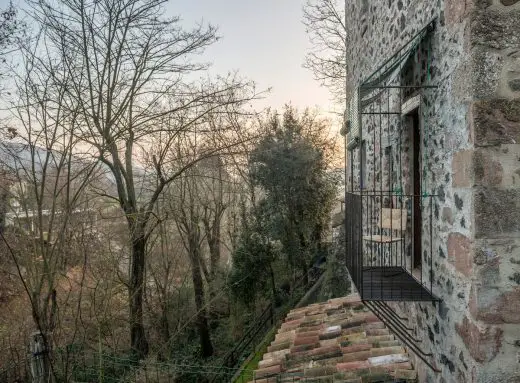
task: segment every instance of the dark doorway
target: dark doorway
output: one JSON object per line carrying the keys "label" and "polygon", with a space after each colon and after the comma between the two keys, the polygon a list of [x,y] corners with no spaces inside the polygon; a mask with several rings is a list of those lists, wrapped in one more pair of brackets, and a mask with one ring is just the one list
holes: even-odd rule
{"label": "dark doorway", "polygon": [[422,225],[421,202],[421,146],[420,127],[419,110],[415,109],[410,115],[412,122],[411,131],[412,153],[412,207],[413,221],[412,219],[413,241],[413,268],[421,268],[422,262]]}

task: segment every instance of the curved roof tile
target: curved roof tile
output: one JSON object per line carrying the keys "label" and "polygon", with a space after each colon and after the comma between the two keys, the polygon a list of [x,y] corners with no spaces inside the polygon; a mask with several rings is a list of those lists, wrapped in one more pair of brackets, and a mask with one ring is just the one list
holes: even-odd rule
{"label": "curved roof tile", "polygon": [[288,313],[284,321],[255,372],[255,383],[283,382],[354,382],[377,381],[416,381],[417,375],[406,351],[400,343],[374,314],[363,305],[358,294],[329,300],[325,302],[295,309]]}

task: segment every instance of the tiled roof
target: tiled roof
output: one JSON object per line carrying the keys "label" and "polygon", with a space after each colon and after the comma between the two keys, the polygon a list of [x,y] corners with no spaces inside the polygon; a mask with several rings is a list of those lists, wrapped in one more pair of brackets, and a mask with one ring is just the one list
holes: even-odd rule
{"label": "tiled roof", "polygon": [[292,310],[287,316],[255,372],[255,383],[294,382],[315,382],[326,383],[331,382],[353,383],[389,381],[416,381],[417,375],[404,348],[377,317],[364,306],[357,294]]}

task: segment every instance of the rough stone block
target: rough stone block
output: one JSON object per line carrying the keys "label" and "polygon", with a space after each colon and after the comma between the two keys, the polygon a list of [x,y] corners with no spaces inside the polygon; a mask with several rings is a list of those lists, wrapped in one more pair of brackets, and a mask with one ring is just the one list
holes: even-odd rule
{"label": "rough stone block", "polygon": [[496,98],[499,92],[501,76],[503,70],[504,62],[502,55],[498,52],[493,52],[479,46],[478,48],[474,48],[472,56],[474,73],[473,78],[473,95],[475,99],[485,99]]}
{"label": "rough stone block", "polygon": [[456,323],[455,326],[457,332],[463,340],[471,356],[478,362],[488,362],[494,359],[502,346],[503,330],[494,326],[479,326],[475,323],[465,316],[461,323]]}
{"label": "rough stone block", "polygon": [[488,152],[484,149],[479,149],[475,151],[474,158],[474,172],[475,184],[481,186],[497,186],[501,184],[503,177],[503,169],[500,162],[494,160],[493,156]]}
{"label": "rough stone block", "polygon": [[503,69],[501,86],[499,92],[505,98],[509,98],[518,97],[518,92],[520,92],[520,51],[512,52],[507,54],[504,61]]}
{"label": "rough stone block", "polygon": [[442,214],[442,216],[441,217],[443,222],[446,222],[450,224],[451,226],[454,222],[453,213],[451,208],[447,207],[443,207]]}
{"label": "rough stone block", "polygon": [[470,14],[471,9],[472,11],[472,6],[473,0],[445,0],[445,21],[447,25],[451,25],[459,23]]}
{"label": "rough stone block", "polygon": [[505,6],[511,6],[519,2],[520,0],[500,0],[501,4]]}
{"label": "rough stone block", "polygon": [[509,100],[501,99],[485,101],[475,102],[473,106],[475,141],[475,146],[488,146],[504,144],[514,144],[520,142],[520,99]]}
{"label": "rough stone block", "polygon": [[494,0],[473,0],[474,2],[475,7],[478,9],[484,9],[492,5],[493,1]]}
{"label": "rough stone block", "polygon": [[500,269],[501,257],[497,255],[496,256],[488,260],[486,264],[479,268],[478,269],[476,276],[480,286],[483,288],[488,288],[499,287],[501,284],[501,276]]}
{"label": "rough stone block", "polygon": [[488,8],[473,13],[471,22],[472,32],[471,40],[473,45],[482,45],[501,50],[503,49],[516,48],[520,47],[520,24],[518,21],[520,18],[520,10],[512,9],[508,12],[502,12],[499,10]]}
{"label": "rough stone block", "polygon": [[520,143],[515,144],[503,144],[498,148],[489,148],[488,151],[491,152],[495,160],[500,162],[500,166],[503,170],[502,181],[500,185],[502,189],[520,189]]}
{"label": "rough stone block", "polygon": [[450,233],[448,240],[448,256],[450,261],[453,262],[455,267],[459,272],[468,277],[472,275],[472,265],[473,261],[472,252],[472,245],[471,240],[467,237],[459,233]]}
{"label": "rough stone block", "polygon": [[462,150],[454,154],[452,161],[452,186],[457,188],[468,187],[472,186],[472,170],[473,150]]}
{"label": "rough stone block", "polygon": [[502,291],[496,287],[473,286],[471,292],[469,305],[470,311],[476,319],[491,324],[513,323],[520,324],[520,287],[516,287],[509,291]]}
{"label": "rough stone block", "polygon": [[520,79],[513,79],[508,82],[509,88],[514,92],[520,92]]}
{"label": "rough stone block", "polygon": [[493,188],[480,187],[475,190],[474,199],[474,210],[475,238],[494,238],[504,236],[518,235],[520,232],[520,189],[504,190]]}

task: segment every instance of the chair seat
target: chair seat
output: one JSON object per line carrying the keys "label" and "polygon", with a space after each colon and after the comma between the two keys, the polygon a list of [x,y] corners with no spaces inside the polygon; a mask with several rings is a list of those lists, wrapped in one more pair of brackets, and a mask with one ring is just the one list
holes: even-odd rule
{"label": "chair seat", "polygon": [[363,236],[363,240],[371,242],[384,243],[392,243],[401,241],[404,239],[401,237],[393,237],[382,235],[370,235],[368,236]]}

